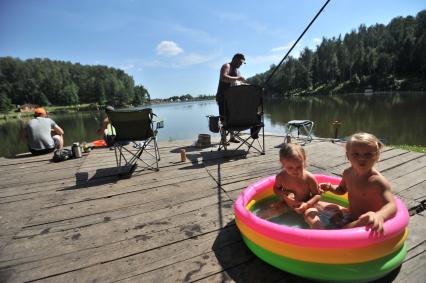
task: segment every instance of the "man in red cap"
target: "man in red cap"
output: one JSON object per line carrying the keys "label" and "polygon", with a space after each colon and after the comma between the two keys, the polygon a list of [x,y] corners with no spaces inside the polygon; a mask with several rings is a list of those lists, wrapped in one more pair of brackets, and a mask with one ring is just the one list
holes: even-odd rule
{"label": "man in red cap", "polygon": [[26,138],[30,152],[34,155],[38,155],[48,153],[54,151],[55,149],[59,149],[63,148],[63,137],[64,133],[63,129],[56,124],[53,120],[47,117],[47,111],[43,108],[40,107],[35,109],[34,114],[34,118],[29,121],[25,128],[24,137]]}

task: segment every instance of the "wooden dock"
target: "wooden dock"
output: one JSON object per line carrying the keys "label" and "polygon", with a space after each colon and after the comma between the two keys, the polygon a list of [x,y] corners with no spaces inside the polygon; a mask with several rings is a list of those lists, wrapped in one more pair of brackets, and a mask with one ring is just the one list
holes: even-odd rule
{"label": "wooden dock", "polygon": [[[13,159],[0,158],[0,282],[256,282],[304,282],[308,281],[276,269],[256,258],[243,243],[234,221],[232,206],[239,193],[249,184],[260,178],[279,173],[278,148],[284,138],[275,136],[266,136],[266,156],[253,153],[243,156],[230,152],[217,152],[215,146],[201,150],[190,146],[193,141],[160,142],[161,159],[159,172],[137,168],[130,178],[117,178],[114,153],[108,149],[96,149],[81,158],[58,163],[50,162],[51,155],[33,157],[27,154]],[[394,192],[406,203],[411,215],[409,227],[408,254],[401,268],[390,274],[379,282],[424,282],[426,275],[426,223],[424,211],[426,204],[426,155],[393,148],[386,148],[377,167],[390,180]],[[345,156],[343,143],[332,143],[327,140],[315,140],[306,146],[310,172],[339,175],[348,164]],[[180,148],[186,148],[188,161],[180,162]]]}

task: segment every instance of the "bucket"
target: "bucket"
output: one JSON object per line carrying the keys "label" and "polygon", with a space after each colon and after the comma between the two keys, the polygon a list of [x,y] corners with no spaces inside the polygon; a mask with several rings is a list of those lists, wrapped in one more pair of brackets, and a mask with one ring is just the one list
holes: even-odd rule
{"label": "bucket", "polygon": [[219,128],[219,116],[207,116],[209,119],[209,130],[214,133],[218,133],[220,129]]}
{"label": "bucket", "polygon": [[199,134],[197,144],[196,142],[197,147],[206,147],[211,146],[211,136],[208,134]]}

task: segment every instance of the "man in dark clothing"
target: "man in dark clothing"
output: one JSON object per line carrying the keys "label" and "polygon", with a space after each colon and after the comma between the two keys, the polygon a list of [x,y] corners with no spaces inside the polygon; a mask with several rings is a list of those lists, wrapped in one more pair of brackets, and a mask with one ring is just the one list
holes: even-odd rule
{"label": "man in dark clothing", "polygon": [[[219,83],[216,98],[219,108],[219,112],[220,116],[224,116],[224,96],[225,90],[234,85],[238,85],[246,82],[245,78],[241,75],[239,71],[239,67],[243,64],[245,64],[245,58],[243,54],[237,52],[233,57],[231,62],[225,64],[221,67]],[[230,142],[234,142],[238,143],[239,141],[235,139],[232,132],[231,133]],[[224,139],[227,137],[223,137]]]}

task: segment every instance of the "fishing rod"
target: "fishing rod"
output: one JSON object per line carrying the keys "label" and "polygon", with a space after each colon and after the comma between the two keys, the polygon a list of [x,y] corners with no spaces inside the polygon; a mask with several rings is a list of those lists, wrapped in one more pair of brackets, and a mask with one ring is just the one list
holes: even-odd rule
{"label": "fishing rod", "polygon": [[262,88],[266,88],[265,87],[278,69],[288,56],[300,40],[307,31],[315,21],[317,18],[328,4],[330,1],[331,0],[327,0],[325,3],[317,13],[305,29],[292,46],[280,62],[274,69],[267,79],[265,83],[263,84]]}

